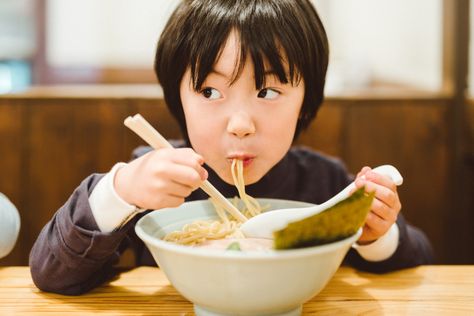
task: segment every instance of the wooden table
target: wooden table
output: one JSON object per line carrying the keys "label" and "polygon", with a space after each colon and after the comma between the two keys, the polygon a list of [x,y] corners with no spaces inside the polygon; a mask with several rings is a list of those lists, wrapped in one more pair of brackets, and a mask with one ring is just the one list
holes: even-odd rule
{"label": "wooden table", "polygon": [[[303,315],[322,314],[407,314],[474,315],[474,265],[468,266],[427,266],[381,275],[363,273],[347,267],[341,267],[323,291],[304,305]],[[115,280],[87,294],[80,296],[65,296],[42,292],[36,288],[32,282],[28,267],[0,267],[0,315],[78,315],[97,314],[122,315],[194,315],[192,304],[180,295],[170,284],[166,277],[158,268],[142,267],[123,273]]]}

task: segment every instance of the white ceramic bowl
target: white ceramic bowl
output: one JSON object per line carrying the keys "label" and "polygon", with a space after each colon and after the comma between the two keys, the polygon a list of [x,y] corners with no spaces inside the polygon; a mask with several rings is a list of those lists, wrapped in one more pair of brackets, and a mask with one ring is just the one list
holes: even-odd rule
{"label": "white ceramic bowl", "polygon": [[[198,219],[206,219],[217,218],[210,201],[195,201],[182,204],[179,208],[172,208],[151,212],[139,220],[135,228],[137,234],[146,244],[154,258],[173,286],[186,298],[194,304],[196,315],[300,315],[302,304],[320,292],[337,270],[350,247],[360,236],[361,231],[351,237],[326,245],[290,250],[274,250],[262,252],[252,251],[243,252],[202,249],[178,245],[160,239],[169,232],[180,229],[183,225]],[[301,202],[271,199],[258,199],[264,205],[269,204],[271,209],[309,206],[310,204]]]}

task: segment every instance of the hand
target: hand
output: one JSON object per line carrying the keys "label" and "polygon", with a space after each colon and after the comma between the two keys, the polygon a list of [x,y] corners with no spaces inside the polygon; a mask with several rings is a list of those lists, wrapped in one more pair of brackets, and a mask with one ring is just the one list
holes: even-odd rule
{"label": "hand", "polygon": [[185,198],[193,191],[199,187],[203,181],[207,179],[208,175],[207,171],[202,167],[204,159],[193,150],[189,148],[182,148],[178,149],[170,148],[166,148],[153,151],[129,163],[117,171],[114,181],[114,187],[119,196],[128,203],[146,209],[159,209],[167,207],[176,207],[183,203]]}
{"label": "hand", "polygon": [[358,241],[359,244],[368,244],[376,240],[386,233],[395,222],[401,209],[401,203],[397,191],[397,186],[390,178],[372,171],[370,167],[364,167],[357,175],[355,182],[356,188],[358,189],[364,186],[367,192],[375,192],[375,196],[371,206],[371,210],[368,214],[364,225],[362,234]]}

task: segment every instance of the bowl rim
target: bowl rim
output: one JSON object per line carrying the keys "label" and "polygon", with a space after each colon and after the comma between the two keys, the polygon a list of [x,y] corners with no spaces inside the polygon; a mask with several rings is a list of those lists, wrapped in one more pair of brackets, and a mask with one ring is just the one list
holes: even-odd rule
{"label": "bowl rim", "polygon": [[[355,234],[340,240],[328,244],[302,248],[278,250],[273,249],[264,251],[226,251],[215,249],[201,248],[181,245],[159,239],[152,236],[145,232],[141,225],[146,218],[152,216],[155,212],[159,212],[162,210],[153,210],[139,219],[135,225],[135,232],[141,240],[156,247],[167,251],[199,257],[239,260],[253,260],[257,259],[264,260],[273,260],[277,258],[304,257],[309,255],[320,254],[332,251],[339,248],[343,244],[354,244],[362,233],[362,228],[359,228]],[[207,200],[198,200],[184,203],[189,203],[202,202]],[[261,199],[266,200],[290,201],[282,199],[267,199]],[[298,202],[300,201],[291,201]]]}

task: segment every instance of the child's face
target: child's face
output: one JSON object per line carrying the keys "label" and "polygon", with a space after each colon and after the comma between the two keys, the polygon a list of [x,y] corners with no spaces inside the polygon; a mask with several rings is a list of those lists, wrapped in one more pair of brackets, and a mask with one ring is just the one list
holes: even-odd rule
{"label": "child's face", "polygon": [[282,159],[291,146],[304,96],[304,84],[302,79],[298,85],[284,84],[271,74],[266,77],[266,86],[260,90],[256,90],[252,61],[247,60],[241,75],[231,86],[229,84],[239,57],[240,46],[234,33],[231,33],[220,56],[215,65],[213,70],[206,79],[200,92],[195,92],[191,82],[190,69],[185,73],[180,86],[180,94],[186,120],[187,131],[192,145],[195,151],[203,156],[207,165],[211,167],[226,183],[233,184],[230,165],[233,158],[243,159],[244,163],[245,184],[251,184],[257,182],[274,166]]}

